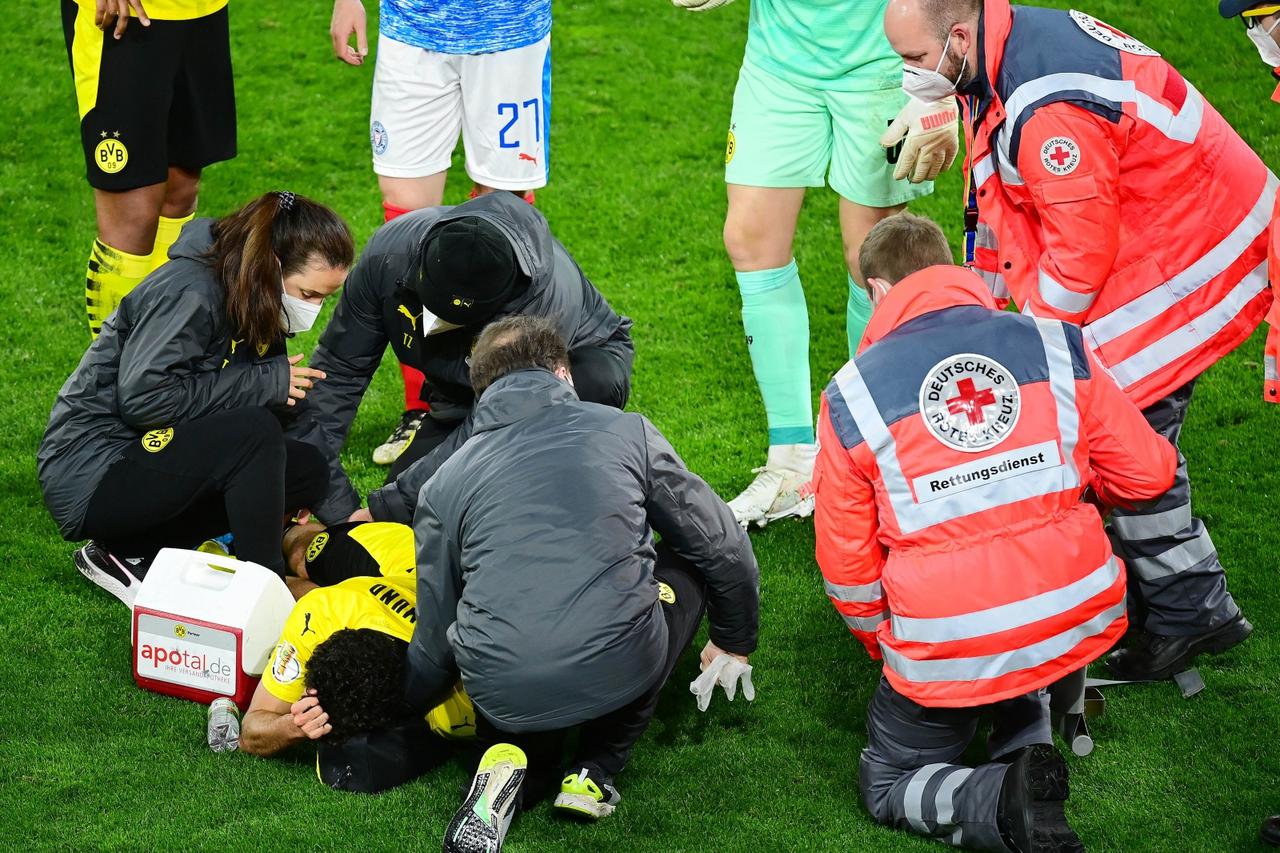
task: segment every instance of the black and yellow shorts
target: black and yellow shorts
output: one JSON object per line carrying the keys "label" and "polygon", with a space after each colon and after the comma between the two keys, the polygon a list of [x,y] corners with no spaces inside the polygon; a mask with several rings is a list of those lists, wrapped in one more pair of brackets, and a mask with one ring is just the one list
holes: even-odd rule
{"label": "black and yellow shorts", "polygon": [[94,4],[81,5],[73,0],[62,0],[64,31],[76,91],[88,182],[97,189],[120,192],[166,181],[170,165],[194,170],[236,156],[236,114],[226,6],[206,16],[182,20],[153,20],[148,28],[133,19],[120,40],[94,26]]}

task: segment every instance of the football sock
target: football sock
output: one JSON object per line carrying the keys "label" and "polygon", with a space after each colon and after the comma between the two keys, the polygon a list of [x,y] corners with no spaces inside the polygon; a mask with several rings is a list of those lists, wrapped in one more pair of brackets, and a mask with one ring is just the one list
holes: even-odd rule
{"label": "football sock", "polygon": [[152,251],[149,260],[148,272],[155,270],[167,261],[169,250],[178,237],[184,225],[194,219],[194,212],[184,217],[179,218],[159,217],[156,235]]}
{"label": "football sock", "polygon": [[400,367],[405,391],[405,411],[417,410],[426,411],[431,407],[421,398],[422,388],[426,379],[423,373],[415,368],[401,363]]}
{"label": "football sock", "polygon": [[847,305],[847,329],[849,356],[851,360],[856,355],[857,349],[872,313],[872,307],[866,292],[852,277],[848,276],[849,295]]}
{"label": "football sock", "polygon": [[[421,393],[425,378],[423,372],[401,363],[400,368],[404,385],[405,411],[417,410],[424,411],[429,410],[429,405],[421,399]],[[384,201],[382,205],[384,210],[384,222],[388,222],[411,211],[410,209],[399,207]]]}
{"label": "football sock", "polygon": [[770,444],[812,444],[815,440],[811,397],[809,355],[809,326],[806,303],[795,259],[785,266],[774,269],[736,273],[742,300],[742,317],[754,372],[765,406]]}
{"label": "football sock", "polygon": [[397,217],[405,214],[411,212],[411,209],[399,207],[388,202],[384,201],[382,205],[384,212],[384,223],[389,222]]}
{"label": "football sock", "polygon": [[103,324],[122,300],[145,276],[149,270],[150,257],[126,253],[108,246],[100,240],[95,239],[87,267],[85,295],[89,329],[92,337],[96,338]]}

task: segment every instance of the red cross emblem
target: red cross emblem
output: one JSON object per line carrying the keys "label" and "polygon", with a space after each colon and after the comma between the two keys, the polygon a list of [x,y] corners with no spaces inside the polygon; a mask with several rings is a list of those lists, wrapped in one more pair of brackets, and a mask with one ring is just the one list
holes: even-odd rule
{"label": "red cross emblem", "polygon": [[1071,153],[1058,144],[1049,156],[1061,167],[1072,157]]}
{"label": "red cross emblem", "polygon": [[983,406],[996,404],[996,398],[991,388],[977,390],[973,380],[969,378],[964,378],[957,381],[959,396],[946,401],[949,413],[954,414],[966,414],[970,426],[985,422],[985,417],[982,410]]}

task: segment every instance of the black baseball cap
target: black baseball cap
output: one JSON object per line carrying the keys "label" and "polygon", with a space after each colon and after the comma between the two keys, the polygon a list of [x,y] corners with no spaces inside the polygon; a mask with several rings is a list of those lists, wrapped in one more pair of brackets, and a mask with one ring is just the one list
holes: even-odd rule
{"label": "black baseball cap", "polygon": [[521,270],[512,245],[503,231],[488,219],[470,216],[450,220],[431,230],[424,240],[419,254],[418,273],[415,288],[425,308],[441,319],[454,325],[475,327],[483,324],[528,286],[530,280]]}
{"label": "black baseball cap", "polygon": [[1220,0],[1218,7],[1221,17],[1229,19],[1239,15],[1251,8],[1264,4],[1260,3],[1255,0]]}

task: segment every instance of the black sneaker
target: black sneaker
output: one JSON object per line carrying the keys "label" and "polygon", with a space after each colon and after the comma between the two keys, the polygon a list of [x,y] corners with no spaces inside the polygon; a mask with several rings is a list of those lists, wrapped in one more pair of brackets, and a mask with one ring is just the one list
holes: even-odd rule
{"label": "black sneaker", "polygon": [[140,558],[119,558],[91,540],[75,552],[74,561],[78,570],[90,581],[103,589],[131,608],[149,564]]}
{"label": "black sneaker", "polygon": [[1187,636],[1168,636],[1146,632],[1140,633],[1131,646],[1112,652],[1105,661],[1112,675],[1118,679],[1132,681],[1163,680],[1187,669],[1198,655],[1203,653],[1218,654],[1227,651],[1242,642],[1252,633],[1253,627],[1241,614],[1236,618],[1206,633]]}
{"label": "black sneaker", "polygon": [[1264,821],[1261,827],[1259,835],[1261,841],[1271,846],[1280,846],[1280,816],[1271,816]]}
{"label": "black sneaker", "polygon": [[515,812],[521,785],[527,771],[527,758],[521,749],[511,744],[499,743],[489,748],[481,758],[468,794],[447,828],[443,844],[443,853],[499,853]]}
{"label": "black sneaker", "polygon": [[388,466],[393,464],[409,445],[428,413],[423,410],[407,410],[402,415],[398,424],[383,444],[374,449],[371,460],[376,464],[382,466]]}
{"label": "black sneaker", "polygon": [[1069,795],[1068,767],[1054,746],[1041,744],[1024,748],[1006,771],[1000,794],[997,816],[998,825],[1007,844],[1018,853],[1084,853],[1084,845],[1065,819],[1064,804]]}

